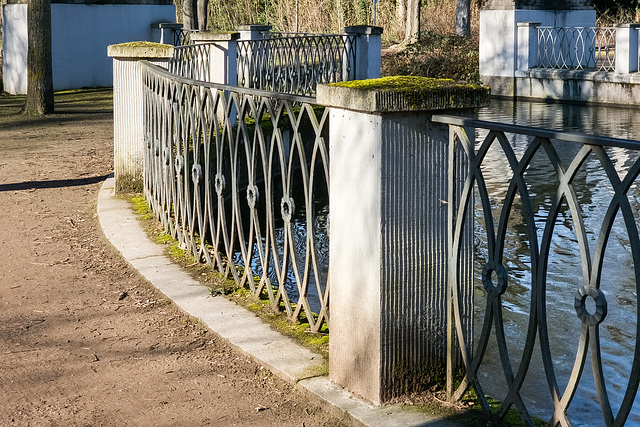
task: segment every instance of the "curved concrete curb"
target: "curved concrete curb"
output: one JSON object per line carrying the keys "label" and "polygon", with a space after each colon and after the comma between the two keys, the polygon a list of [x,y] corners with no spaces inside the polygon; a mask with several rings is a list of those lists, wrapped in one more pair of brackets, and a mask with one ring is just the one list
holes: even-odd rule
{"label": "curved concrete curb", "polygon": [[326,363],[322,358],[273,330],[248,311],[223,297],[212,297],[207,290],[164,255],[162,246],[149,241],[146,234],[127,202],[113,197],[114,191],[114,178],[108,178],[99,192],[97,210],[101,226],[106,237],[128,262],[158,289],[187,313],[199,319],[212,331],[277,375],[295,385],[300,389],[320,399],[320,403],[337,415],[347,414],[355,424],[370,426],[421,426],[445,427],[458,425],[423,413],[404,412],[400,405],[374,407],[354,397],[344,390],[328,381],[327,377],[313,377],[313,372],[326,371]]}

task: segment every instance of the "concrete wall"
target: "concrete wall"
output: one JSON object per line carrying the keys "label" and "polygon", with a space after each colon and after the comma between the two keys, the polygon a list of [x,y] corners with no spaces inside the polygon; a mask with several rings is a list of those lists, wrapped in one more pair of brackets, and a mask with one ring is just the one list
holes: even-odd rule
{"label": "concrete wall", "polygon": [[555,100],[636,105],[640,103],[640,74],[636,73],[630,74],[617,74],[610,72],[588,72],[576,70],[539,70],[533,69],[525,73],[518,73],[515,79],[515,94],[519,97]]}
{"label": "concrete wall", "polygon": [[535,22],[545,26],[595,26],[596,18],[595,9],[564,10],[500,9],[483,9],[480,13],[479,58],[479,70],[483,83],[491,87],[493,95],[514,95],[515,85],[514,79],[517,66],[517,46],[518,22]]}
{"label": "concrete wall", "polygon": [[[53,81],[54,90],[60,90],[84,87],[111,86],[113,77],[112,61],[107,55],[107,46],[130,41],[152,41],[151,24],[159,22],[173,22],[175,18],[175,6],[162,4],[82,4],[53,3],[51,7],[52,33]],[[4,42],[3,75],[5,91],[13,94],[26,93],[27,87],[26,63],[27,53],[27,45],[26,4],[3,4],[3,30]]]}

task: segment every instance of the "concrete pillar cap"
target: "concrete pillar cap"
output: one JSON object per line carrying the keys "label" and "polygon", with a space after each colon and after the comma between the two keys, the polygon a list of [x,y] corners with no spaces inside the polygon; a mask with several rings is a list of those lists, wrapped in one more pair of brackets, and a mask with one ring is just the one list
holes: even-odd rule
{"label": "concrete pillar cap", "polygon": [[174,46],[170,45],[144,41],[139,42],[133,42],[111,45],[107,46],[107,53],[109,57],[142,58],[171,58],[174,53]]}
{"label": "concrete pillar cap", "polygon": [[365,112],[395,112],[426,111],[473,108],[489,105],[490,89],[479,85],[464,83],[458,83],[452,80],[438,79],[410,76],[395,76],[375,79],[344,82],[318,85],[316,98],[318,103],[327,106]]}
{"label": "concrete pillar cap", "polygon": [[224,41],[237,40],[241,37],[239,32],[195,32],[190,35],[191,41]]}

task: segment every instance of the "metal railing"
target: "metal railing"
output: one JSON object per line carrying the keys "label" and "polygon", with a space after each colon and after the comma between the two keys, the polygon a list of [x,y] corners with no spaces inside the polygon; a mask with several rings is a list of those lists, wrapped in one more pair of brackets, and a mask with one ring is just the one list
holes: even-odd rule
{"label": "metal railing", "polygon": [[208,263],[241,286],[247,287],[253,295],[267,299],[275,310],[284,310],[290,319],[308,322],[311,331],[322,331],[328,321],[328,287],[326,269],[328,262],[327,228],[328,224],[328,110],[313,105],[314,99],[200,82],[177,76],[143,61],[145,142],[144,177],[145,197],[167,232],[197,259]]}
{"label": "metal railing", "polygon": [[174,50],[174,55],[169,62],[168,67],[169,72],[178,76],[190,79],[202,81],[210,81],[211,73],[211,68],[210,64],[211,58],[211,49],[215,48],[211,42],[206,44],[192,44],[176,47]]}
{"label": "metal railing", "polygon": [[615,57],[616,29],[612,27],[544,27],[540,26],[538,30],[538,68],[588,70],[597,71],[615,71]]}
{"label": "metal railing", "polygon": [[258,40],[239,41],[237,51],[238,82],[240,86],[277,92],[304,95],[314,95],[317,84],[353,80],[355,75],[355,60],[356,56],[355,36],[349,35],[298,35],[274,37]]}
{"label": "metal railing", "polygon": [[[486,393],[502,402],[494,417],[501,419],[513,407],[519,412],[526,425],[534,425],[531,401],[548,405],[542,413],[552,417],[548,425],[571,425],[570,418],[585,415],[581,425],[624,425],[634,405],[640,379],[640,328],[637,296],[640,289],[640,239],[637,225],[640,221],[638,176],[640,172],[640,142],[549,131],[526,127],[478,121],[451,116],[433,116],[435,121],[448,124],[450,133],[449,170],[460,161],[469,165],[466,176],[449,176],[449,248],[448,252],[450,315],[450,348],[461,348],[464,371],[454,389],[454,360],[457,352],[449,352],[448,393],[451,399],[460,399],[471,387],[486,413],[492,412]],[[476,335],[472,340],[464,333],[459,280],[461,259],[469,220],[473,222],[476,263]],[[486,135],[474,144],[465,131],[469,127],[483,130]],[[591,403],[596,413],[584,413]],[[495,394],[495,382],[503,394]],[[582,400],[571,408],[578,395]],[[456,189],[455,182],[465,182]]]}
{"label": "metal railing", "polygon": [[201,30],[193,29],[178,29],[173,31],[174,36],[173,45],[176,46],[186,46],[191,44],[191,37],[190,37],[192,33],[198,32]]}

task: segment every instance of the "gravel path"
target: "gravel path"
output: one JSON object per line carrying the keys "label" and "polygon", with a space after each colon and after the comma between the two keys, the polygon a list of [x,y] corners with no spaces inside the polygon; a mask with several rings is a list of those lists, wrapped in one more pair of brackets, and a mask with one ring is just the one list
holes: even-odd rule
{"label": "gravel path", "polygon": [[98,225],[95,210],[97,190],[111,170],[113,128],[109,90],[89,90],[79,102],[73,94],[56,96],[57,114],[49,118],[27,120],[12,113],[17,104],[15,97],[0,96],[0,311],[0,426],[134,425],[139,426],[223,425],[288,426],[339,425],[337,420],[327,418],[320,409],[263,368],[250,361],[192,319],[184,315],[132,269],[106,241]]}

